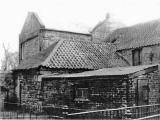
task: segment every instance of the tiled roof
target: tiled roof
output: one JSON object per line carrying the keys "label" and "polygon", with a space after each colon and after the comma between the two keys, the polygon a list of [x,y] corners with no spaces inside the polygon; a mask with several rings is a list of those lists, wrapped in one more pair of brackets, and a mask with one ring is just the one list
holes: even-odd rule
{"label": "tiled roof", "polygon": [[[42,77],[47,78],[69,78],[88,77],[101,76],[105,77],[103,76],[113,76],[128,75],[136,73],[140,71],[147,70],[145,69],[155,68],[151,70],[153,71],[156,70],[158,70],[158,65],[156,64],[154,65],[146,65],[136,66],[122,67],[106,68],[100,69],[98,70],[88,71],[80,73],[67,74],[51,75],[42,75]],[[146,74],[144,73],[142,72],[142,74]]]}
{"label": "tiled roof", "polygon": [[112,49],[114,49],[114,46],[112,46],[106,43],[94,43],[90,41],[73,41],[61,40],[57,43],[55,43],[49,47],[49,48],[42,52],[36,55],[35,55],[21,63],[18,67],[18,69],[26,69],[33,68],[37,67],[42,66],[50,68],[58,68],[77,69],[97,69],[101,68],[110,67],[111,66],[111,62],[110,58],[112,55]]}
{"label": "tiled roof", "polygon": [[160,42],[160,20],[157,20],[149,22],[143,24],[139,24],[129,27],[127,27],[115,30],[112,34],[110,34],[106,41],[117,43],[118,47],[118,50],[134,48],[138,48],[140,47],[152,45],[159,44]]}

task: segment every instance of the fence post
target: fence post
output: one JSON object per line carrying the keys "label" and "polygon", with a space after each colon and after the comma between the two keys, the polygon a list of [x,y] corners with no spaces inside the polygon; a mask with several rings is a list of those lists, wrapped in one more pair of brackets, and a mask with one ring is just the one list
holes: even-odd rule
{"label": "fence post", "polygon": [[130,109],[126,109],[125,114],[125,118],[128,119],[126,120],[131,119],[132,114]]}
{"label": "fence post", "polygon": [[65,106],[61,109],[63,110],[62,113],[64,118],[67,118],[68,112],[68,106]]}

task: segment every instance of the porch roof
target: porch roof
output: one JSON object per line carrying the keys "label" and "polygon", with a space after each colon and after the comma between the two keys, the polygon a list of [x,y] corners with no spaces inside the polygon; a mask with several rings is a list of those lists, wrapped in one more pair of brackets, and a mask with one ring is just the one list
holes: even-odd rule
{"label": "porch roof", "polygon": [[105,68],[97,70],[84,72],[80,73],[68,74],[52,75],[43,75],[40,77],[45,78],[70,78],[87,77],[102,76],[117,76],[128,75],[140,72],[140,71],[149,70],[153,71],[158,69],[158,64],[153,64],[155,65],[145,65],[137,66],[123,67],[107,68]]}

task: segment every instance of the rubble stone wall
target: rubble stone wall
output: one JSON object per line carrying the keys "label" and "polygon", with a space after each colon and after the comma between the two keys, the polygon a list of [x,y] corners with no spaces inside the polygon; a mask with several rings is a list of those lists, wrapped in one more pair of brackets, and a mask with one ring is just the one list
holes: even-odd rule
{"label": "rubble stone wall", "polygon": [[[141,64],[144,65],[158,63],[160,62],[160,45],[154,45],[156,46],[151,46],[143,47],[141,51],[140,60],[141,58]],[[124,50],[120,51],[120,55],[121,53],[123,57],[124,55],[124,58],[126,58],[130,64],[131,65],[133,65],[132,56],[132,50],[135,50],[133,49],[126,49],[128,50]]]}
{"label": "rubble stone wall", "polygon": [[40,49],[38,37],[39,36],[35,37],[29,40],[24,42],[23,44],[22,42],[22,50],[23,54],[22,52],[23,56],[22,54],[23,58],[22,56],[23,60],[25,60],[29,57],[38,53],[39,53],[39,47]]}
{"label": "rubble stone wall", "polygon": [[46,30],[43,30],[41,33],[40,42],[41,40],[42,49],[45,49],[46,48],[53,43],[60,40],[76,40],[87,41],[91,41],[91,36],[92,35],[88,34],[75,33],[62,31]]}

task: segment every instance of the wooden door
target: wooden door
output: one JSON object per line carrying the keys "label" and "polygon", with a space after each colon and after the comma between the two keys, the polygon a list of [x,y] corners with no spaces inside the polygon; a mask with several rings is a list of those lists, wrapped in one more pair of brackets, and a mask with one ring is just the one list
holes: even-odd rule
{"label": "wooden door", "polygon": [[147,105],[149,102],[149,92],[148,81],[146,80],[138,80],[138,105]]}

